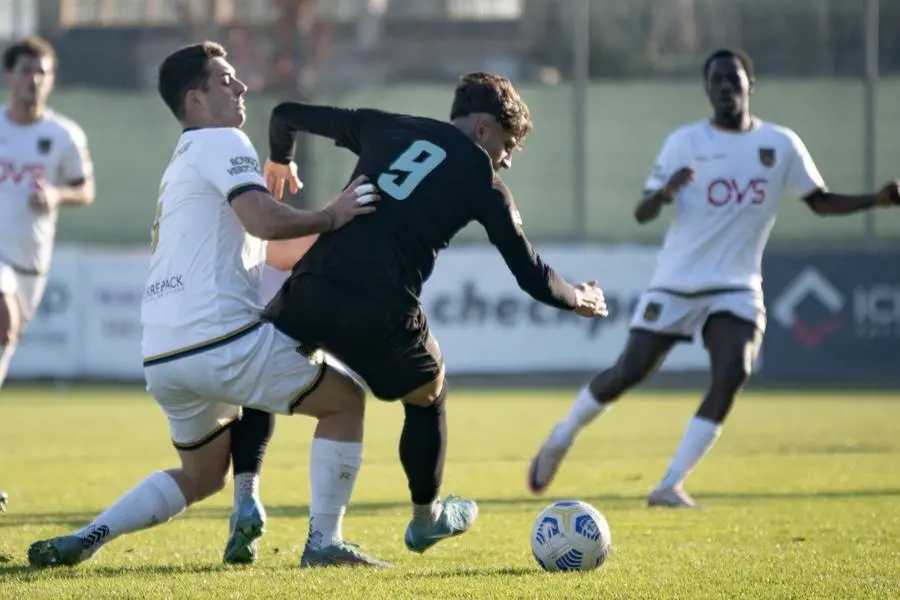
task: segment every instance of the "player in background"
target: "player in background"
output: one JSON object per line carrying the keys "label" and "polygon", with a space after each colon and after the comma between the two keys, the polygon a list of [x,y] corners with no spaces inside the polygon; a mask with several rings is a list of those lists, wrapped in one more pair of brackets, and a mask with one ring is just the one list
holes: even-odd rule
{"label": "player in background", "polygon": [[[322,211],[300,211],[275,200],[266,189],[253,146],[240,128],[245,120],[244,95],[247,87],[236,77],[222,46],[208,42],[178,49],[164,60],[159,71],[158,92],[184,129],[161,181],[155,221],[152,228],[150,270],[142,301],[143,349],[146,386],[167,417],[181,467],[151,474],[88,525],[69,535],[33,543],[27,553],[32,566],[74,565],[92,557],[102,546],[121,535],[168,521],[189,506],[223,489],[230,470],[231,427],[240,418],[242,405],[272,413],[309,415],[319,420],[311,450],[311,527],[301,566],[337,564],[385,566],[341,539],[341,520],[360,466],[365,391],[348,377],[320,363],[313,363],[298,351],[299,344],[261,321],[258,298],[261,269],[265,262],[265,240],[293,238],[338,229],[357,216],[375,210],[361,204],[378,198],[360,177]],[[264,525],[259,504],[252,499],[240,504],[235,526],[245,545],[260,535]]]}
{"label": "player in background", "polygon": [[[95,195],[92,165],[84,132],[78,124],[48,108],[48,98],[53,89],[57,62],[55,51],[47,41],[37,37],[27,37],[9,46],[2,55],[5,81],[10,91],[9,99],[0,116],[0,389],[3,384],[18,341],[37,309],[43,294],[50,265],[60,206],[85,206],[92,203]],[[8,495],[0,491],[0,511],[5,508]]]}
{"label": "player in background", "polygon": [[689,341],[699,331],[710,358],[711,384],[665,473],[649,497],[649,506],[694,507],[696,502],[682,489],[685,478],[716,441],[736,396],[749,377],[767,323],[762,291],[761,260],[784,190],[803,199],[816,215],[844,215],[898,202],[898,183],[889,183],[876,194],[851,195],[829,192],[803,142],[792,130],[762,120],[750,114],[749,99],[755,82],[753,62],[747,54],[738,50],[716,50],[703,66],[705,89],[713,109],[713,117],[678,128],[666,138],[634,215],[640,224],[656,219],[665,205],[674,204],[674,216],[660,252],[652,282],[636,307],[627,344],[614,367],[600,373],[579,393],[568,415],[553,430],[531,463],[527,481],[533,493],[545,492],[579,431],[611,406],[620,396],[654,372],[676,342]]}
{"label": "player in background", "polygon": [[301,103],[284,103],[274,108],[270,124],[270,158],[265,171],[267,184],[278,198],[286,181],[294,190],[298,184],[292,156],[299,131],[327,137],[359,156],[353,176],[365,175],[375,181],[383,198],[377,212],[338,231],[322,234],[293,269],[293,273],[263,314],[280,331],[334,356],[360,376],[378,399],[403,401],[405,420],[400,440],[400,459],[407,477],[413,505],[413,517],[404,535],[407,548],[420,554],[444,538],[467,532],[478,515],[475,502],[451,496],[442,501],[438,498],[443,475],[447,431],[445,411],[446,390],[443,359],[420,304],[421,289],[432,271],[437,255],[464,226],[474,220],[481,223],[523,290],[543,303],[588,317],[606,315],[604,297],[594,283],[573,287],[545,264],[526,238],[511,193],[499,178],[498,169],[510,167],[512,154],[521,147],[532,126],[528,109],[508,80],[490,73],[472,73],[462,78],[456,90],[449,122],[366,109],[352,110]]}

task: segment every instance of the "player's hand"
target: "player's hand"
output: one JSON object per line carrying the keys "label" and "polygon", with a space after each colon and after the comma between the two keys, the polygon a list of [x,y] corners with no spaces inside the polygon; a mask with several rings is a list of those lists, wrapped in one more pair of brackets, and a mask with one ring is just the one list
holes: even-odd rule
{"label": "player's hand", "polygon": [[694,170],[690,167],[682,167],[671,176],[663,188],[665,195],[672,198],[682,191],[687,185],[693,181],[694,177]]}
{"label": "player's hand", "polygon": [[881,188],[882,189],[876,194],[875,205],[884,207],[894,205],[900,205],[900,182],[896,181],[892,181]]}
{"label": "player's hand", "polygon": [[29,205],[32,210],[39,213],[46,213],[58,206],[60,201],[60,196],[58,190],[54,187],[48,184],[42,179],[36,179],[34,183],[34,190],[29,200]]}
{"label": "player's hand", "polygon": [[576,306],[573,311],[581,316],[588,317],[604,317],[608,316],[608,311],[603,292],[597,285],[596,281],[581,283],[576,288]]}
{"label": "player's hand", "polygon": [[287,164],[282,164],[273,162],[268,158],[264,166],[264,178],[267,186],[274,197],[278,200],[282,199],[284,190],[284,186],[287,181],[291,194],[297,194],[304,185],[298,176],[296,163],[292,161]]}
{"label": "player's hand", "polygon": [[358,177],[345,188],[342,193],[332,199],[323,210],[331,219],[332,223],[331,230],[338,229],[358,216],[375,212],[375,207],[369,204],[381,199],[375,186],[368,182],[368,178],[364,175]]}

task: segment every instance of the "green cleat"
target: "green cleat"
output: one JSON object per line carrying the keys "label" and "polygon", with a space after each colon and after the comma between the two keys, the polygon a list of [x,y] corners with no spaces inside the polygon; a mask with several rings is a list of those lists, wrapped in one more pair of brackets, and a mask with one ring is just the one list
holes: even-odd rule
{"label": "green cleat", "polygon": [[436,522],[432,524],[422,524],[411,521],[407,528],[404,540],[407,548],[413,552],[422,553],[441,540],[460,535],[468,531],[474,523],[478,515],[478,507],[474,501],[461,498],[450,495],[442,503],[442,513]]}
{"label": "green cleat", "polygon": [[258,500],[248,497],[240,502],[231,515],[230,526],[230,533],[223,556],[223,562],[227,564],[250,564],[256,561],[258,554],[258,545],[257,540],[264,534],[266,516],[264,508]]}
{"label": "green cleat", "polygon": [[385,568],[391,568],[390,564],[370,556],[359,550],[359,545],[343,542],[320,549],[305,548],[300,563],[300,568],[340,566]]}
{"label": "green cleat", "polygon": [[94,554],[85,549],[85,539],[72,535],[68,535],[35,542],[28,549],[28,560],[31,566],[39,568],[61,566],[74,566],[90,558]]}

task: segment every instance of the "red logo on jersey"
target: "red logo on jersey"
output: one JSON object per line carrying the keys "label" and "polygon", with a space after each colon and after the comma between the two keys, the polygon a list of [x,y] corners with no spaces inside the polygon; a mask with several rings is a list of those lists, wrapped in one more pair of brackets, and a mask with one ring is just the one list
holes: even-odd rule
{"label": "red logo on jersey", "polygon": [[17,185],[26,179],[33,183],[37,180],[43,178],[45,169],[43,164],[35,163],[19,165],[8,159],[0,158],[0,183],[4,183],[8,180]]}
{"label": "red logo on jersey", "polygon": [[741,204],[747,201],[753,204],[763,204],[766,198],[766,192],[765,187],[769,180],[763,178],[750,179],[745,185],[734,179],[719,178],[712,181],[708,188],[708,202],[714,206],[721,207],[733,202]]}

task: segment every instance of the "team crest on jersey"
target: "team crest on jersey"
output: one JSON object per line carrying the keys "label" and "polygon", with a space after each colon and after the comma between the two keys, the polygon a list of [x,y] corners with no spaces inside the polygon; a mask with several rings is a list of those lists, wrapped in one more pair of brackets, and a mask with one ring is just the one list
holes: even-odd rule
{"label": "team crest on jersey", "polygon": [[776,161],[776,156],[774,148],[764,148],[760,147],[759,150],[759,155],[760,161],[762,165],[768,168],[772,167]]}
{"label": "team crest on jersey", "polygon": [[644,322],[655,322],[659,318],[661,311],[661,305],[656,302],[651,302],[646,305],[643,315]]}
{"label": "team crest on jersey", "polygon": [[38,141],[37,147],[40,154],[45,155],[49,153],[51,149],[52,145],[52,139],[48,138],[40,138]]}

